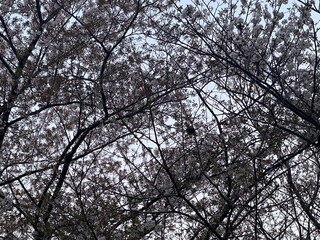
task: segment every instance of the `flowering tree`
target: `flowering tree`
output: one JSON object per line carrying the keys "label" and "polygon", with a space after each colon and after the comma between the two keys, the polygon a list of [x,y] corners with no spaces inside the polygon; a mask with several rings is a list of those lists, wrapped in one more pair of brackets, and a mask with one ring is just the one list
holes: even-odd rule
{"label": "flowering tree", "polygon": [[[185,83],[164,81],[164,74],[167,78],[171,72],[156,66],[155,56],[143,51],[144,33],[148,27],[143,22],[153,15],[154,9],[163,6],[155,2],[147,1],[2,1],[0,18],[1,56],[0,144],[1,148],[1,207],[3,216],[0,224],[1,234],[6,237],[45,239],[56,237],[73,239],[106,237],[113,240],[117,234],[128,234],[128,228],[134,225],[138,214],[129,210],[136,209],[131,205],[128,191],[139,191],[133,187],[137,179],[131,177],[131,169],[121,160],[129,153],[130,145],[135,143],[133,134],[149,127],[148,116],[151,108],[163,119],[161,111],[165,112],[165,103],[179,100],[178,89]],[[140,231],[141,237],[149,232]],[[148,204],[143,204],[142,209],[147,208]],[[139,210],[141,204],[135,203]]]}
{"label": "flowering tree", "polygon": [[285,1],[200,1],[188,2],[151,0],[113,1],[16,1],[3,0],[0,9],[0,120],[0,207],[3,217],[0,221],[0,233],[4,238],[49,239],[267,239],[315,238],[320,235],[319,206],[319,139],[318,26],[317,19],[320,9],[313,1],[302,1],[290,4]]}
{"label": "flowering tree", "polygon": [[[310,238],[319,236],[319,164],[318,160],[319,132],[318,35],[319,27],[316,20],[319,13],[319,7],[312,1],[301,1],[289,4],[285,1],[227,1],[223,3],[212,1],[194,1],[193,5],[181,5],[172,2],[172,8],[157,21],[153,22],[160,31],[155,32],[155,37],[166,47],[158,46],[170,56],[173,64],[180,69],[180,76],[185,78],[198,101],[192,112],[192,118],[198,132],[196,136],[190,139],[191,150],[195,155],[191,165],[197,179],[197,184],[187,178],[182,179],[189,183],[189,189],[179,188],[180,174],[175,177],[175,170],[172,166],[166,170],[174,185],[175,193],[184,204],[183,216],[192,221],[195,225],[187,227],[188,238],[210,239],[249,238],[262,239],[289,238]],[[193,155],[188,152],[188,159]],[[185,165],[179,163],[179,168]]]}

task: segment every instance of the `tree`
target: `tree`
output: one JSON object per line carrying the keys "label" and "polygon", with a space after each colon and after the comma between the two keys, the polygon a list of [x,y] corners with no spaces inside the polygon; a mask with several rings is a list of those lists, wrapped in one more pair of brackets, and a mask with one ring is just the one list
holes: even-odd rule
{"label": "tree", "polygon": [[[166,17],[155,22],[160,30],[156,35],[170,50],[167,54],[174,57],[172,63],[178,65],[184,78],[190,82],[190,86],[199,99],[198,107],[193,117],[204,130],[202,136],[196,139],[193,146],[198,152],[197,162],[205,163],[205,167],[201,167],[202,185],[206,192],[197,191],[184,200],[191,210],[200,225],[189,238],[202,236],[206,239],[253,238],[257,239],[294,238],[316,238],[319,234],[318,209],[319,169],[318,160],[319,122],[317,102],[318,96],[318,26],[315,19],[320,9],[312,1],[289,4],[285,1],[240,1],[225,1],[225,4],[205,1],[196,1],[192,5],[182,6],[176,3]],[[207,158],[202,152],[202,141],[212,135],[216,137],[210,144],[217,156]],[[206,122],[204,117],[195,115],[202,109],[213,119]]]}
{"label": "tree", "polygon": [[317,18],[320,11],[316,3],[310,1],[291,3],[284,1],[196,1],[186,4],[182,1],[139,0],[125,1],[118,0],[106,1],[16,1],[5,0],[0,3],[0,59],[1,63],[0,106],[0,140],[1,158],[0,173],[1,207],[0,234],[7,239],[245,239],[313,239],[320,235],[319,206],[319,138],[318,27]]}

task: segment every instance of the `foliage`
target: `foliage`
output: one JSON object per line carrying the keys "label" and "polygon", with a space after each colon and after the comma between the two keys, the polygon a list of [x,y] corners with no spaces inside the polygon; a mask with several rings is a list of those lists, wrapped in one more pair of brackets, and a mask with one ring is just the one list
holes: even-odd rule
{"label": "foliage", "polygon": [[319,203],[320,178],[319,145],[320,128],[318,35],[320,9],[317,3],[310,1],[289,2],[283,0],[267,1],[211,1],[137,0],[21,1],[3,0],[0,4],[0,201],[0,234],[5,239],[262,239],[315,239],[320,236]]}

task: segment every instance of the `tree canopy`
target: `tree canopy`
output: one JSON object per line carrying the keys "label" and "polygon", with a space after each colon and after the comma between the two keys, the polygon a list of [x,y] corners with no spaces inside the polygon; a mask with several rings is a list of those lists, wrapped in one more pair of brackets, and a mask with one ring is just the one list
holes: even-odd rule
{"label": "tree canopy", "polygon": [[319,35],[320,5],[318,1],[254,0],[107,0],[26,0],[22,1],[1,0],[0,7],[0,236],[4,239],[97,239],[101,240],[126,239],[317,239],[320,235],[320,104]]}

